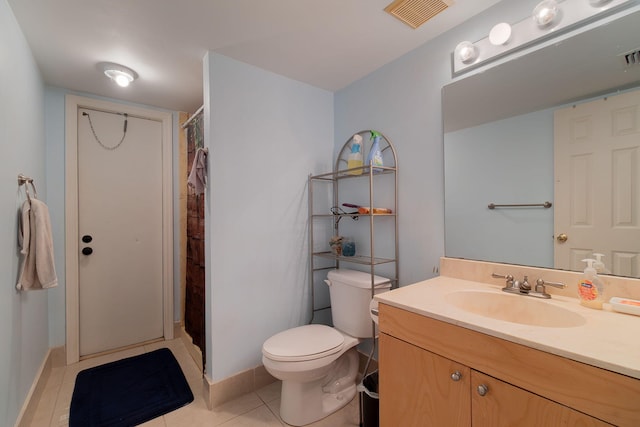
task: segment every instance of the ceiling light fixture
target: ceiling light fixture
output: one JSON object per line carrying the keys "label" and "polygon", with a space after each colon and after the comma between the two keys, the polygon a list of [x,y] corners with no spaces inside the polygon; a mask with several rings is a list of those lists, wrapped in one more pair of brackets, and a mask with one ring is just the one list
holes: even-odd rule
{"label": "ceiling light fixture", "polygon": [[118,85],[122,87],[126,87],[138,77],[137,73],[129,68],[115,63],[104,62],[99,64],[104,74],[108,77]]}

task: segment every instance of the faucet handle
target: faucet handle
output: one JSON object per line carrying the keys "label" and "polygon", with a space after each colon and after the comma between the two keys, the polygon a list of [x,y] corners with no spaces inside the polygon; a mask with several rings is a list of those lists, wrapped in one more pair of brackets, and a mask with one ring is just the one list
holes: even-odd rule
{"label": "faucet handle", "polygon": [[525,275],[522,281],[521,283],[520,281],[520,289],[522,289],[524,291],[530,291],[531,289],[531,285],[528,281],[528,277],[529,276]]}
{"label": "faucet handle", "polygon": [[566,286],[565,284],[561,282],[557,282],[545,281],[544,279],[540,278],[536,280],[536,291],[540,285],[541,286],[543,287],[547,285],[550,286],[562,289],[567,287]]}
{"label": "faucet handle", "polygon": [[511,290],[518,289],[519,287],[519,282],[515,281],[514,280],[514,276],[509,274],[505,275],[498,274],[494,273],[492,273],[492,277],[497,278],[502,278],[506,280],[506,284],[503,290]]}
{"label": "faucet handle", "polygon": [[558,288],[565,288],[566,286],[565,284],[560,282],[556,282],[546,281],[541,278],[537,279],[536,284],[535,291],[543,295],[547,295],[545,286],[547,285],[552,286]]}
{"label": "faucet handle", "polygon": [[498,273],[492,273],[492,277],[495,278],[502,278],[506,280],[506,281],[510,283],[513,282],[514,278],[515,277],[509,274],[507,275],[496,274]]}

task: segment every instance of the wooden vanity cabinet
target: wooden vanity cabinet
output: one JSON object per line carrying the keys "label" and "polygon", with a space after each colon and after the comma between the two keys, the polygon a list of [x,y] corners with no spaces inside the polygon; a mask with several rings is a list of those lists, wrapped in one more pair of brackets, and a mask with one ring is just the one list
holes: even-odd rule
{"label": "wooden vanity cabinet", "polygon": [[[380,426],[433,426],[466,427],[471,425],[470,369],[462,365],[385,334],[380,334],[379,378],[384,380],[379,384],[380,404]],[[454,381],[451,375],[457,375],[458,380]]]}
{"label": "wooden vanity cabinet", "polygon": [[[380,334],[380,426],[511,427],[538,427],[563,426],[602,427],[611,425],[531,393],[438,355],[385,334]],[[487,391],[483,396],[478,391],[479,386]]]}
{"label": "wooden vanity cabinet", "polygon": [[[612,425],[529,392],[472,369],[471,392],[472,409],[471,411],[472,417],[471,427],[547,427],[558,426],[603,427]],[[478,393],[478,387],[485,387],[486,394],[482,395]]]}
{"label": "wooden vanity cabinet", "polygon": [[[485,427],[543,427],[566,426],[595,427],[614,426],[640,427],[640,380],[608,371],[498,338],[380,303],[379,387],[381,427],[410,426]],[[487,388],[483,396],[478,391],[479,385]]]}

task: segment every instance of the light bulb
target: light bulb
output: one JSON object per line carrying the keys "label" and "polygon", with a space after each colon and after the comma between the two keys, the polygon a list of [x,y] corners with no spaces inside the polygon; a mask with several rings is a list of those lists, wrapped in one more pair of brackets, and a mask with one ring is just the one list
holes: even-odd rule
{"label": "light bulb", "polygon": [[559,9],[556,0],[544,0],[538,4],[535,8],[533,12],[533,18],[536,23],[538,27],[542,28],[550,26],[558,15],[559,13]]}
{"label": "light bulb", "polygon": [[455,52],[458,58],[464,63],[469,63],[474,61],[477,57],[477,47],[469,41],[463,41],[456,46]]}
{"label": "light bulb", "polygon": [[126,87],[129,85],[130,81],[128,77],[122,74],[118,75],[114,78],[115,83],[122,87]]}

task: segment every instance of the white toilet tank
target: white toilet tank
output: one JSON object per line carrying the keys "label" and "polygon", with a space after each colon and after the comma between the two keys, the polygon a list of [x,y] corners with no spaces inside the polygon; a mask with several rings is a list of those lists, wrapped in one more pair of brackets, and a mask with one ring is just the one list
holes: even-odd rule
{"label": "white toilet tank", "polygon": [[[372,321],[369,312],[369,305],[372,298],[371,293],[371,275],[364,272],[346,269],[337,269],[329,272],[326,282],[329,286],[330,290],[331,309],[334,327],[350,336],[358,338],[367,338],[372,336]],[[375,294],[387,291],[391,286],[390,279],[373,275]]]}

